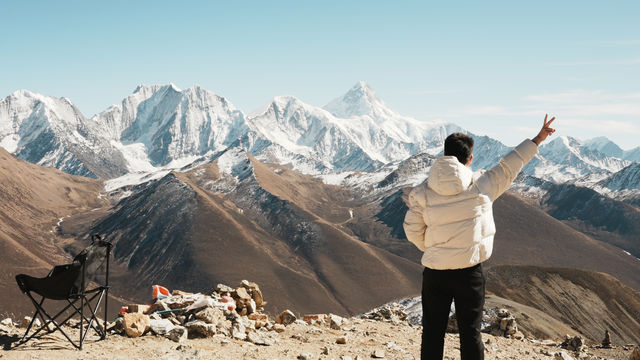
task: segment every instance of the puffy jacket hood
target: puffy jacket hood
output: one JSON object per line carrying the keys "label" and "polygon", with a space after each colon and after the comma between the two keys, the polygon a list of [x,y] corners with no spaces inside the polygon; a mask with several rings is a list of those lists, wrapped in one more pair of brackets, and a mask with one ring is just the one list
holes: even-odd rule
{"label": "puffy jacket hood", "polygon": [[428,177],[428,186],[439,195],[449,196],[458,194],[469,188],[473,180],[473,171],[468,167],[460,163],[456,157],[452,156],[442,156],[435,161],[430,170]]}

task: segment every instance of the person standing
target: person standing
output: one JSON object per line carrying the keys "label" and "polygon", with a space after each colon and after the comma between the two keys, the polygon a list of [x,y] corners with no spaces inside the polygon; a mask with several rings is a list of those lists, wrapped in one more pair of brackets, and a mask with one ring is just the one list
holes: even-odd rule
{"label": "person standing", "polygon": [[484,347],[480,333],[485,294],[485,276],[481,265],[492,255],[494,235],[496,231],[493,216],[492,203],[506,191],[521,170],[535,155],[541,142],[556,131],[549,126],[556,118],[548,120],[546,115],[541,131],[532,139],[526,139],[507,155],[493,168],[485,172],[474,173],[469,167],[473,159],[473,139],[465,134],[455,132],[446,138],[444,144],[444,156],[438,158],[430,169],[427,180],[413,189],[409,194],[407,211],[403,225],[408,240],[424,252],[420,263],[424,264],[422,291],[423,325],[421,359],[425,360],[442,359],[445,333],[452,300],[455,304],[460,337],[461,360],[473,360],[484,359]]}

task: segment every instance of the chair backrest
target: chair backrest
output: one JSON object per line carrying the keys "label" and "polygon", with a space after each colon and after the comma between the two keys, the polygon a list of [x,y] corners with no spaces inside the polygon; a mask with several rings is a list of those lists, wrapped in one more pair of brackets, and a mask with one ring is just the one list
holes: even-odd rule
{"label": "chair backrest", "polygon": [[[91,244],[77,255],[74,257],[73,264],[78,264],[80,269],[77,277],[74,283],[75,291],[71,291],[76,293],[83,292],[88,284],[93,278],[96,272],[102,265],[106,261],[112,247],[112,244],[104,240],[98,235],[93,235]],[[83,272],[84,274],[84,289],[83,286]]]}

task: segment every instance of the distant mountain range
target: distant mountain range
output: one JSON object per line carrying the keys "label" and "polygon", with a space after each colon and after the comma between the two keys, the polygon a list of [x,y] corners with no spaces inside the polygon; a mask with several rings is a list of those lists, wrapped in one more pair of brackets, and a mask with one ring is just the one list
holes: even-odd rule
{"label": "distant mountain range", "polygon": [[[20,158],[34,163],[57,168],[72,174],[109,179],[132,173],[151,172],[164,168],[177,169],[204,157],[213,157],[217,153],[231,147],[240,147],[262,161],[286,165],[307,174],[333,174],[345,171],[379,171],[420,153],[436,155],[441,153],[444,138],[450,133],[465,130],[452,123],[419,121],[400,114],[388,107],[366,83],[360,81],[351,89],[322,108],[306,104],[292,96],[278,96],[254,114],[248,115],[233,106],[229,100],[197,86],[182,91],[174,85],[140,86],[120,103],[89,119],[85,118],[68,99],[49,97],[23,90],[17,91],[0,101],[0,145]],[[593,184],[640,160],[640,147],[624,152],[614,143],[604,137],[583,141],[561,136],[543,145],[538,155],[525,169],[526,173],[539,178],[556,182],[576,181]],[[474,169],[489,168],[511,149],[493,138],[471,134],[476,138]]]}

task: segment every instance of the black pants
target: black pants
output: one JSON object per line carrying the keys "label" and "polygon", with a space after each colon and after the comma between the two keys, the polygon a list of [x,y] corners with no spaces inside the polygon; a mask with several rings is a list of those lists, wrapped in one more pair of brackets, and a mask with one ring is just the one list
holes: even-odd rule
{"label": "black pants", "polygon": [[437,270],[426,268],[423,273],[422,301],[423,315],[423,326],[421,356],[421,360],[441,360],[443,356],[444,338],[452,300],[455,301],[456,315],[460,336],[460,351],[462,360],[473,360],[484,359],[484,347],[482,342],[480,330],[485,296],[485,279],[481,263],[469,268],[450,270]]}

